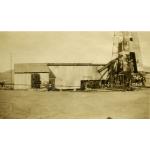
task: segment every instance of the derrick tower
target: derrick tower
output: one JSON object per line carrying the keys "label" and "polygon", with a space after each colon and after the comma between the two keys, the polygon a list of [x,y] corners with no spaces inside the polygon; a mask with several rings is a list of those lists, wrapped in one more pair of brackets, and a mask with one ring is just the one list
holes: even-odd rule
{"label": "derrick tower", "polygon": [[113,42],[112,57],[111,61],[109,62],[103,67],[97,70],[100,74],[100,84],[106,74],[107,77],[105,83],[104,83],[106,87],[117,88],[125,89],[129,90],[136,86],[144,86],[144,83],[145,81],[142,73],[143,69],[142,58],[140,50],[139,41],[138,36],[136,32],[114,32]]}
{"label": "derrick tower", "polygon": [[121,57],[122,55],[123,62],[126,58],[126,57],[130,55],[130,57],[132,57],[136,63],[134,63],[134,68],[138,71],[143,71],[142,57],[140,49],[139,41],[138,37],[137,32],[114,32],[113,42],[112,59],[114,59],[118,57]]}

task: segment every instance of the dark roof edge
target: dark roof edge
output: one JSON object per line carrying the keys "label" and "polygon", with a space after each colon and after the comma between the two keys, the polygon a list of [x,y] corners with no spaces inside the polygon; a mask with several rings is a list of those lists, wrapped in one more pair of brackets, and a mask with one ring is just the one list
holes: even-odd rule
{"label": "dark roof edge", "polygon": [[39,72],[41,71],[37,72],[39,71],[35,72],[20,72],[22,71],[18,72],[20,71],[15,71],[15,73],[19,74],[30,73],[28,74],[35,73],[49,73],[51,71],[47,72],[49,71],[45,72]]}
{"label": "dark roof edge", "polygon": [[107,64],[100,64],[86,63],[47,63],[48,66],[103,66]]}
{"label": "dark roof edge", "polygon": [[107,64],[90,63],[16,63],[13,65],[16,65],[20,64],[18,65],[25,64],[29,64],[31,65],[34,64],[32,65],[37,64],[51,66],[103,66]]}

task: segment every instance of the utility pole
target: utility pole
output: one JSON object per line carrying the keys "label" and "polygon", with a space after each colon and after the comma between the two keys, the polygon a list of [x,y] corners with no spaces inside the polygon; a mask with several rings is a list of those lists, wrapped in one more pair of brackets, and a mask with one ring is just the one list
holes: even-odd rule
{"label": "utility pole", "polygon": [[11,75],[11,86],[13,89],[13,57],[11,52],[10,55],[10,63]]}

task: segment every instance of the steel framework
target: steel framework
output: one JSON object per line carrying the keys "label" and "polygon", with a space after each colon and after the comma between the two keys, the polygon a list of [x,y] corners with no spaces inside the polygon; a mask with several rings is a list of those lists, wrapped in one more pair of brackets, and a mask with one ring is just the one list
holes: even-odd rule
{"label": "steel framework", "polygon": [[[112,59],[111,61],[101,68],[97,70],[100,74],[100,80],[102,87],[113,88],[119,88],[125,90],[131,90],[134,88],[132,87],[140,86],[138,87],[144,86],[145,79],[142,73],[143,69],[142,61],[139,43],[138,37],[136,32],[115,32],[114,35],[113,39]],[[104,83],[103,77],[107,74],[107,76]],[[103,80],[103,84],[102,82]]]}

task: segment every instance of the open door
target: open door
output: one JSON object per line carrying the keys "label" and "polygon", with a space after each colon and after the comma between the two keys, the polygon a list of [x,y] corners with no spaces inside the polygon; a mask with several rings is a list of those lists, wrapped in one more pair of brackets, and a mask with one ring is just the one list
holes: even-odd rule
{"label": "open door", "polygon": [[36,73],[33,73],[31,76],[31,87],[34,88],[40,88],[41,83],[40,78],[40,74]]}

